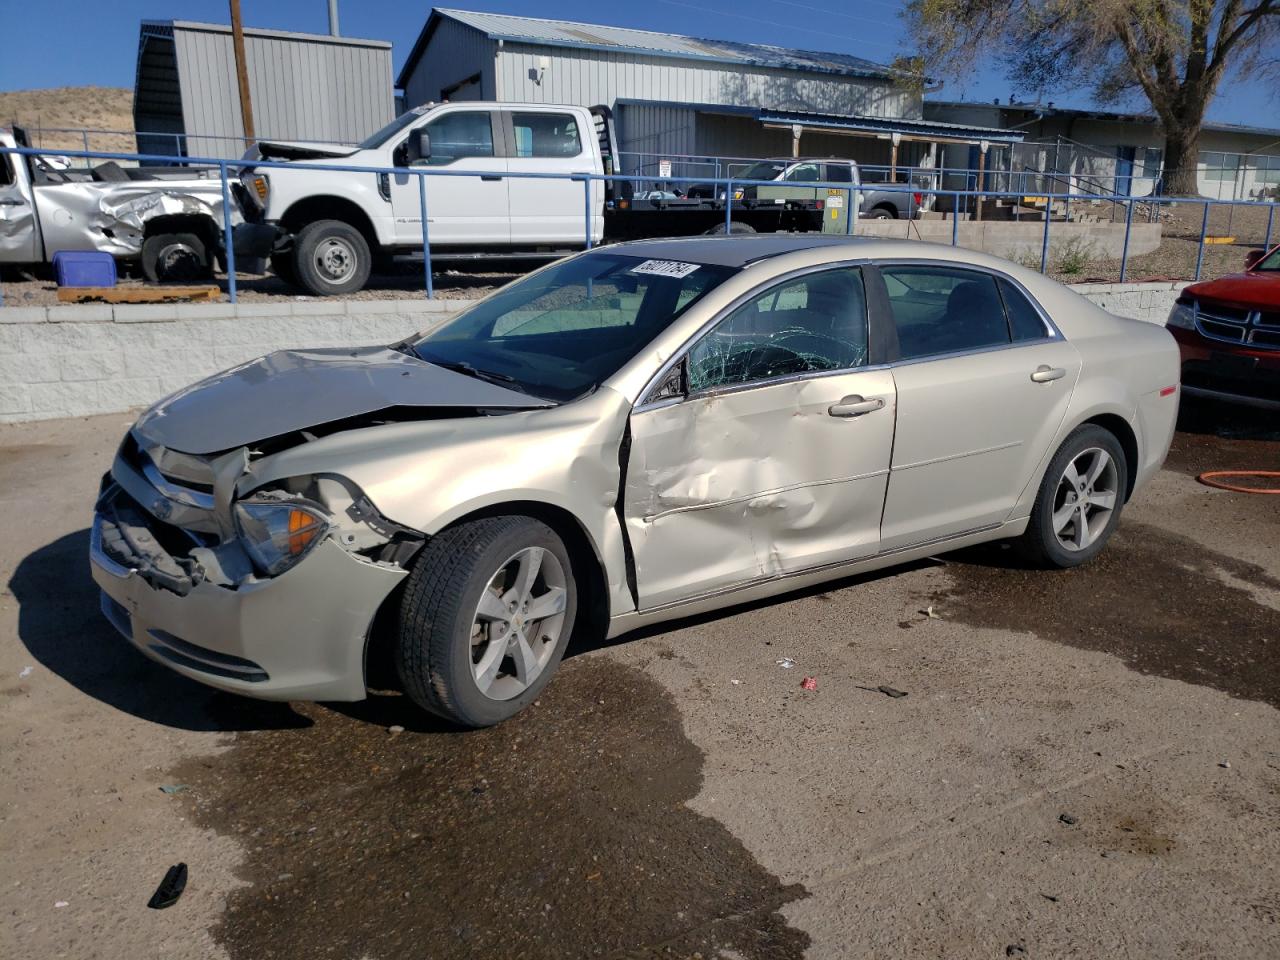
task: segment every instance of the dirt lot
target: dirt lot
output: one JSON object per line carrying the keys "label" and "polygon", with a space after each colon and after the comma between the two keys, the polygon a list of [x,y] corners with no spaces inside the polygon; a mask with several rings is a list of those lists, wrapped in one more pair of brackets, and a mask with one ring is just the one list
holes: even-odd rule
{"label": "dirt lot", "polygon": [[49,132],[50,128],[75,131],[92,130],[124,131],[124,135],[90,134],[88,149],[92,151],[133,153],[138,149],[133,134],[132,89],[90,86],[0,92],[0,124],[15,123],[27,129],[35,146],[68,150],[86,150],[84,140],[80,133]]}
{"label": "dirt lot", "polygon": [[[535,708],[496,730],[459,734],[418,714],[390,692],[356,705],[261,704],[207,691],[136,655],[101,619],[86,568],[87,522],[96,485],[127,417],[0,427],[0,916],[0,956],[85,958],[678,957],[1200,958],[1280,956],[1280,513],[1272,498],[1210,491],[1193,478],[1207,467],[1276,467],[1280,443],[1273,419],[1226,408],[1187,406],[1168,466],[1130,505],[1109,550],[1092,566],[1060,574],[1018,570],[998,547],[955,555],[575,651]],[[168,866],[181,860],[192,870],[183,900],[162,913],[143,906]],[[883,683],[910,694],[894,700],[876,689]]]}

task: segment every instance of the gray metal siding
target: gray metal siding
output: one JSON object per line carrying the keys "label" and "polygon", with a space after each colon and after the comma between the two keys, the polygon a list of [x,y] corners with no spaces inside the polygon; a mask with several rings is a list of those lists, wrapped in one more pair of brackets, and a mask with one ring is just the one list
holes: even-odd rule
{"label": "gray metal siding", "polygon": [[[246,37],[246,53],[256,133],[260,138],[354,142],[363,139],[393,118],[390,49],[249,33]],[[209,135],[189,137],[188,154],[198,156],[239,157],[244,151],[242,126],[231,33],[178,28],[174,35],[186,131]]]}
{"label": "gray metal siding", "polygon": [[497,44],[475,29],[450,20],[441,20],[424,55],[419,61],[404,88],[406,106],[410,108],[426,103],[440,101],[442,90],[453,86],[477,73],[481,74],[480,100],[499,99],[495,87],[494,60]]}
{"label": "gray metal siding", "polygon": [[[759,107],[866,116],[920,118],[921,97],[887,81],[818,74],[749,66],[739,66],[642,56],[629,52],[611,53],[509,43],[497,55],[498,89],[503,100],[591,105],[599,103],[613,105],[619,98]],[[434,37],[422,60],[428,62],[442,51]],[[531,70],[540,76],[540,82],[531,78]]]}

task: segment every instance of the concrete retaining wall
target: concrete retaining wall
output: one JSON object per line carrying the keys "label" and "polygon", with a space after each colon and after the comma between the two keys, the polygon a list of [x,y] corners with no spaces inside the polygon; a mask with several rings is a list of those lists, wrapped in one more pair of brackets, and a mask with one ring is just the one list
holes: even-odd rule
{"label": "concrete retaining wall", "polygon": [[[981,251],[1016,261],[1034,261],[1038,269],[1042,249],[1044,230],[1044,221],[994,221],[960,222],[956,233],[957,245],[964,248]],[[1050,226],[1049,263],[1053,264],[1069,253],[1089,259],[1120,259],[1123,250],[1125,223],[1081,222],[1052,222]],[[953,222],[949,220],[859,220],[857,227],[857,235],[915,239],[950,245],[952,240]],[[1129,256],[1148,253],[1159,248],[1162,228],[1160,223],[1133,223],[1130,235]]]}
{"label": "concrete retaining wall", "polygon": [[[349,301],[312,300],[283,303],[119,306],[81,305],[40,308],[0,308],[0,423],[119,412],[146,405],[204,376],[278,349],[389,343],[427,329],[467,305],[468,301]],[[1077,284],[1073,288],[1113,313],[1162,324],[1182,283],[1139,283],[1135,284]]]}
{"label": "concrete retaining wall", "polygon": [[389,301],[304,301],[281,303],[150,305],[73,305],[43,308],[0,308],[0,422],[39,420],[122,411],[146,405],[202,377],[278,349],[390,343],[431,327],[469,302],[417,299]]}

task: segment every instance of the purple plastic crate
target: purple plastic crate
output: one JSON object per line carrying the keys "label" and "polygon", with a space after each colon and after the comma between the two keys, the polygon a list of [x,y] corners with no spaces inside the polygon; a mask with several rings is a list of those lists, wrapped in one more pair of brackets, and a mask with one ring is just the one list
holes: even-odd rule
{"label": "purple plastic crate", "polygon": [[54,254],[53,260],[58,286],[81,287],[114,287],[117,282],[117,272],[114,258],[109,253],[94,251],[59,251]]}

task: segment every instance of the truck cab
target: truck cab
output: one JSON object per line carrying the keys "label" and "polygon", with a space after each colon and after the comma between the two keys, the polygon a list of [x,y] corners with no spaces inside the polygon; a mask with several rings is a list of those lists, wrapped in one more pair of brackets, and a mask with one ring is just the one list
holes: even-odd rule
{"label": "truck cab", "polygon": [[[603,238],[605,185],[592,181],[589,196],[583,182],[568,177],[605,172],[596,117],[585,107],[532,104],[464,102],[426,105],[407,112],[353,148],[260,142],[244,158],[288,163],[288,167],[247,167],[241,177],[247,218],[277,228],[269,253],[277,273],[314,294],[343,294],[362,288],[375,260],[423,249],[423,209],[432,254],[475,255],[482,253],[563,252],[583,247],[589,211],[593,243]],[[369,171],[323,169],[332,166],[375,169]],[[542,176],[513,178],[514,173]]]}

